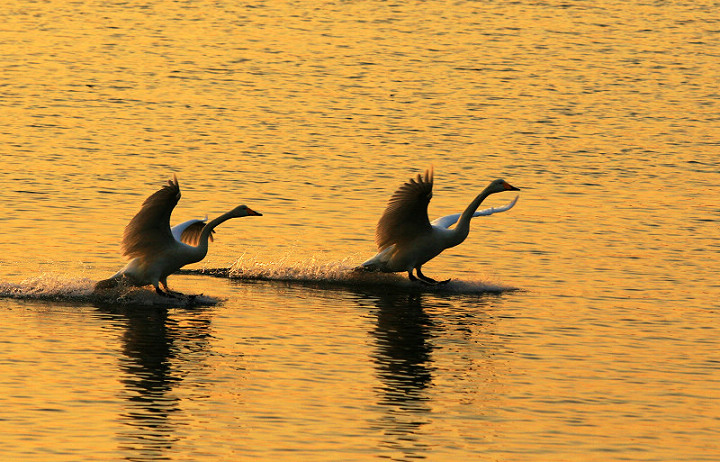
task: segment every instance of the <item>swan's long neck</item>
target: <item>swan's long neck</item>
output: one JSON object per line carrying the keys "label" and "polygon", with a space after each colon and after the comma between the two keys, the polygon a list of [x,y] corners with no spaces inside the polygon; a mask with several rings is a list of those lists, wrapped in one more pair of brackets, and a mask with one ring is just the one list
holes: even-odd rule
{"label": "swan's long neck", "polygon": [[453,246],[460,244],[466,239],[469,233],[470,226],[470,222],[475,212],[483,201],[491,194],[492,194],[490,186],[486,188],[470,203],[462,214],[456,226],[452,231],[453,233]]}

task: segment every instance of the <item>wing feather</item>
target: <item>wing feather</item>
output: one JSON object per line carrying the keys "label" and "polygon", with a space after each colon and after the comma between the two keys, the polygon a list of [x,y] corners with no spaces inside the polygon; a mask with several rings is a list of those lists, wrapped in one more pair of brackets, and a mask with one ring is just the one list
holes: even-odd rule
{"label": "wing feather", "polygon": [[181,196],[179,184],[174,174],[173,179],[169,180],[168,184],[147,198],[143,203],[140,210],[132,219],[126,227],[124,231],[122,243],[122,253],[129,258],[137,258],[146,259],[159,251],[175,242],[170,229],[170,217]]}
{"label": "wing feather", "polygon": [[[474,212],[473,217],[486,216],[506,211],[514,207],[519,197],[517,195],[512,201],[504,206],[498,207],[492,207]],[[431,222],[431,225],[447,229],[458,221],[462,214],[458,213],[438,218]]]}
{"label": "wing feather", "polygon": [[173,236],[176,241],[181,242],[181,237],[186,228],[193,224],[197,222],[202,222],[203,224],[207,222],[207,218],[203,219],[191,219],[176,225],[171,228],[171,232]]}
{"label": "wing feather", "polygon": [[423,234],[431,231],[431,226],[428,217],[428,205],[432,197],[433,177],[433,170],[426,170],[424,177],[418,173],[416,178],[412,179],[400,186],[390,198],[387,206],[376,227],[376,244],[381,251],[391,245],[409,241]]}
{"label": "wing feather", "polygon": [[[206,221],[201,220],[197,220],[186,227],[182,232],[179,240],[184,243],[189,245],[196,246],[198,245],[202,231],[206,224]],[[209,241],[211,242],[215,241],[213,236],[216,231],[212,230],[209,236]]]}

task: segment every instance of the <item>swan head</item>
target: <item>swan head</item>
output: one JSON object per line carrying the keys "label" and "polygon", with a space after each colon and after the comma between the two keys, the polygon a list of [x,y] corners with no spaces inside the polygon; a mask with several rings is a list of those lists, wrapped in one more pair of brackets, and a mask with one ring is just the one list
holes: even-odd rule
{"label": "swan head", "polygon": [[497,179],[492,182],[488,187],[489,194],[496,193],[507,191],[518,191],[521,189],[511,185],[502,179]]}
{"label": "swan head", "polygon": [[234,217],[257,216],[262,216],[262,214],[258,212],[251,209],[245,205],[240,205],[231,211],[231,212]]}

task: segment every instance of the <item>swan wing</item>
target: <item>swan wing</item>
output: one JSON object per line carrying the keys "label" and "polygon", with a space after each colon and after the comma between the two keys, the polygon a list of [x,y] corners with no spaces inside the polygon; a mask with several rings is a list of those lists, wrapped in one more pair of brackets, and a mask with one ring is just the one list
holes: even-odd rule
{"label": "swan wing", "polygon": [[[473,217],[493,215],[491,214],[507,211],[514,207],[519,197],[517,195],[512,201],[504,206],[498,207],[491,207],[483,210],[477,211],[473,214]],[[438,218],[431,222],[431,225],[434,226],[447,229],[448,228],[457,222],[462,214],[458,213]]]}
{"label": "swan wing", "polygon": [[473,217],[492,215],[492,214],[502,212],[509,210],[514,207],[519,197],[520,196],[515,196],[515,198],[509,203],[504,206],[496,207],[491,207],[480,211],[476,211],[473,215]]}
{"label": "swan wing", "polygon": [[169,224],[172,212],[181,197],[179,185],[175,174],[168,184],[147,198],[143,203],[140,210],[132,219],[125,229],[122,244],[123,255],[132,258],[138,257],[144,259],[156,253],[160,250],[175,243]]}
{"label": "swan wing", "polygon": [[431,222],[431,225],[434,226],[446,229],[453,225],[460,219],[461,213],[457,213],[441,217],[436,219]]}
{"label": "swan wing", "polygon": [[426,170],[424,177],[418,174],[416,179],[411,179],[402,185],[391,197],[386,208],[377,225],[376,232],[376,244],[381,251],[391,245],[396,243],[409,241],[422,234],[431,232],[431,227],[427,213],[428,205],[432,197],[433,175],[432,170]]}
{"label": "swan wing", "polygon": [[[207,218],[203,219],[192,219],[177,225],[170,229],[175,240],[189,245],[196,246],[198,245],[201,232],[207,222]],[[216,231],[212,230],[209,236],[210,243],[214,240],[213,236]]]}
{"label": "swan wing", "polygon": [[199,222],[204,224],[208,220],[196,219],[191,219],[179,224],[172,227],[171,232],[173,236],[176,241],[182,242],[181,238],[183,233],[189,227]]}

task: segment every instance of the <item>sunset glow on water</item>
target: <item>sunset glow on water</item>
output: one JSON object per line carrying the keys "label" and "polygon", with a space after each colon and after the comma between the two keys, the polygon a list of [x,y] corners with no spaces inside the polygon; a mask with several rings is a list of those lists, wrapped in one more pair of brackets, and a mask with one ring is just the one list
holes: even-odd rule
{"label": "sunset glow on water", "polygon": [[[719,220],[720,138],[717,131],[720,28],[716,8],[705,4],[548,2],[223,2],[13,2],[2,10],[0,222],[0,406],[0,459],[32,461],[283,460],[695,461],[720,459]],[[264,215],[223,222],[205,260],[167,278],[171,289],[195,296],[192,303],[161,298],[146,287],[97,297],[92,288],[126,264],[119,250],[124,228],[148,196],[160,188],[176,173],[183,193],[170,222],[216,217],[243,203]],[[451,282],[435,288],[408,281],[406,274],[357,276],[352,269],[375,254],[375,226],[392,194],[402,183],[432,167],[435,177],[429,219],[460,212],[494,179],[503,178],[522,190],[491,195],[480,207],[501,206],[520,196],[512,210],[473,219],[468,239],[422,266],[426,275]]]}

